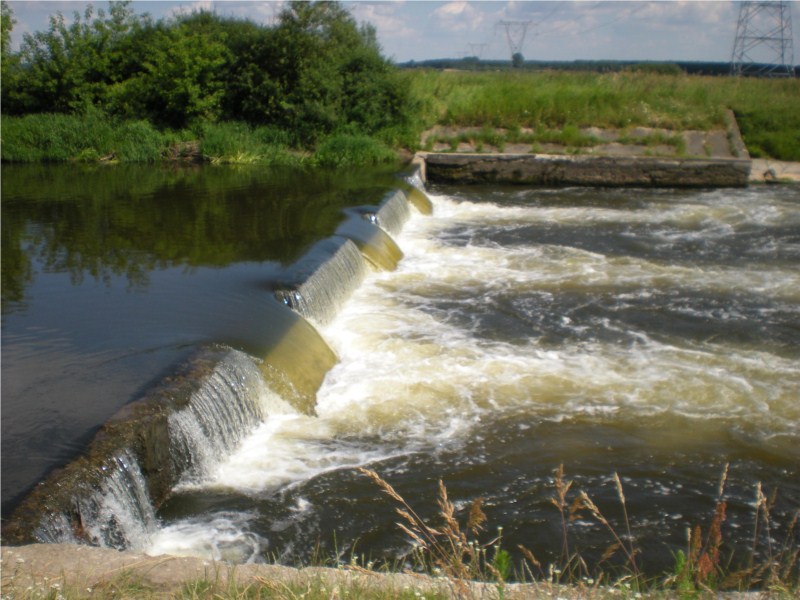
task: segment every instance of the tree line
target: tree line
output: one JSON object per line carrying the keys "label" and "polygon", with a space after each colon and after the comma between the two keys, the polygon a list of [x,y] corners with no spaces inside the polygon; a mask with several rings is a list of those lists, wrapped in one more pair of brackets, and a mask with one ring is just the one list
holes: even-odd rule
{"label": "tree line", "polygon": [[311,146],[329,134],[340,132],[392,138],[409,123],[411,100],[395,68],[381,53],[373,26],[359,23],[337,2],[289,2],[272,26],[204,11],[156,21],[146,14],[135,14],[128,0],[111,3],[107,12],[89,5],[83,14],[75,13],[70,23],[60,12],[50,17],[48,30],[25,35],[18,53],[10,50],[10,32],[15,22],[11,9],[2,2],[2,109],[5,116],[38,113],[90,114],[93,110],[121,120],[146,120],[160,128],[178,130],[205,122],[242,121],[254,127],[270,127],[289,133],[295,146]]}

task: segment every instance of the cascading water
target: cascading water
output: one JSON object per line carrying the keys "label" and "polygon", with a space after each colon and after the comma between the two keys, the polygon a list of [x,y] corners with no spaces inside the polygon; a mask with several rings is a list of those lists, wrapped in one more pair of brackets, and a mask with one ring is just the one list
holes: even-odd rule
{"label": "cascading water", "polygon": [[[136,454],[148,455],[148,471],[166,471],[174,489],[190,489],[214,478],[221,462],[235,451],[247,435],[260,426],[304,418],[298,410],[309,412],[307,396],[315,391],[335,357],[305,319],[287,319],[282,334],[261,361],[234,349],[212,351],[212,357],[200,357],[187,373],[177,376],[177,390],[155,390],[153,402],[125,410],[117,421],[127,423],[131,413],[133,420],[120,444],[133,435],[138,451],[121,445],[116,454],[93,467],[78,461],[70,464],[66,476],[53,475],[51,487],[44,486],[30,497],[23,513],[43,512],[32,533],[35,540],[47,542],[81,542],[123,549],[159,548],[174,531],[186,538],[185,526],[171,526],[159,531],[147,480]],[[357,226],[362,218],[356,213],[331,237],[321,241],[290,268],[291,282],[274,296],[298,313],[317,324],[329,323],[345,300],[362,283],[370,264],[392,269],[402,255],[385,229],[399,230],[409,215],[404,193],[390,194],[377,210],[384,229]],[[204,556],[241,562],[259,558],[263,539],[242,531],[246,518],[239,514],[217,514],[209,535],[203,535],[189,545],[191,553],[202,547]],[[24,518],[7,529],[20,539],[26,539]],[[117,425],[113,423],[98,445],[104,448]],[[167,550],[180,555],[186,549],[167,542]],[[92,444],[89,452],[103,454]],[[168,459],[169,469],[158,460]]]}
{"label": "cascading water", "polygon": [[74,497],[74,506],[61,508],[76,512],[83,531],[78,531],[64,512],[54,512],[45,516],[39,523],[35,533],[36,538],[43,542],[54,543],[76,543],[82,540],[92,544],[120,549],[133,549],[142,550],[150,546],[152,534],[156,531],[157,519],[147,489],[147,485],[135,457],[130,451],[124,450],[101,467],[101,472],[94,474],[96,489],[83,489],[84,494]]}
{"label": "cascading water", "polygon": [[183,473],[186,479],[197,479],[207,475],[221,458],[231,453],[246,434],[271,415],[294,412],[291,406],[268,387],[259,368],[250,356],[232,349],[218,364],[199,390],[193,394],[187,406],[169,415],[170,444],[177,471]]}
{"label": "cascading water", "polygon": [[395,235],[399,234],[410,215],[410,209],[406,196],[403,192],[398,190],[387,195],[380,205],[375,215],[376,223],[390,235]]}
{"label": "cascading water", "polygon": [[[731,460],[727,531],[737,545],[753,530],[749,515],[754,482],[780,486],[780,514],[787,515],[800,496],[797,485],[798,383],[796,233],[800,220],[796,199],[750,197],[757,192],[653,192],[645,201],[632,191],[524,190],[489,192],[478,202],[474,189],[431,196],[436,210],[431,218],[411,218],[397,239],[406,254],[396,271],[371,273],[337,315],[319,330],[340,357],[317,394],[316,415],[289,414],[267,421],[252,432],[203,484],[174,496],[164,511],[173,527],[159,539],[158,551],[189,547],[232,504],[249,516],[239,533],[259,536],[272,554],[292,563],[308,561],[313,541],[330,535],[360,545],[362,551],[395,558],[406,549],[389,507],[353,470],[357,465],[374,467],[433,522],[436,480],[444,479],[453,497],[466,502],[481,495],[492,524],[503,526],[506,548],[521,544],[549,557],[561,535],[551,504],[553,469],[564,462],[568,475],[606,510],[615,506],[612,473],[619,472],[647,567],[659,570],[685,542],[685,531],[711,513],[720,469]],[[586,556],[609,547],[602,528],[580,522]],[[205,504],[207,494],[215,495],[214,511],[204,521],[192,507]],[[757,229],[771,244],[754,243]]]}
{"label": "cascading water", "polygon": [[[336,237],[321,241],[309,254],[309,258],[293,265],[293,271],[302,281],[286,290],[282,289],[276,292],[276,296],[288,306],[307,318],[311,319],[318,323],[326,323],[332,319],[341,304],[362,281],[367,269],[365,261],[357,246],[349,239]],[[324,258],[321,262],[320,253]]]}

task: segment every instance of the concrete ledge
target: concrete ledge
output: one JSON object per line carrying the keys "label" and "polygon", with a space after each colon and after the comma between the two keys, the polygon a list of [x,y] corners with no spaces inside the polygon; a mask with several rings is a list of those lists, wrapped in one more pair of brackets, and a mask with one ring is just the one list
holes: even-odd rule
{"label": "concrete ledge", "polygon": [[642,157],[576,156],[521,154],[485,154],[421,153],[417,154],[424,162],[425,179],[432,182],[470,184],[488,183],[540,185],[572,185],[606,187],[746,187],[750,176],[751,161],[738,159],[685,159]]}

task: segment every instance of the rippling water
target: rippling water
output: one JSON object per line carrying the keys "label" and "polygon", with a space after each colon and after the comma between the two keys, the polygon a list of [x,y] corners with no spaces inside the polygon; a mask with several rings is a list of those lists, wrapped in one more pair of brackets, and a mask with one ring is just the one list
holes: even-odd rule
{"label": "rippling water", "polygon": [[[551,503],[554,470],[562,463],[576,490],[585,490],[617,527],[623,527],[613,474],[620,476],[642,561],[655,571],[670,567],[674,551],[685,546],[687,528],[710,523],[721,473],[728,462],[726,540],[743,557],[751,547],[757,482],[778,493],[773,516],[782,524],[800,504],[800,195],[796,187],[758,187],[735,191],[551,190],[434,188],[434,216],[414,215],[396,240],[406,255],[395,272],[371,273],[333,321],[319,329],[340,357],[318,394],[316,416],[299,415],[288,407],[267,419],[232,456],[221,459],[210,479],[188,481],[160,513],[165,524],[153,540],[150,552],[190,553],[244,560],[308,561],[319,544],[323,555],[354,550],[375,558],[400,556],[408,547],[388,500],[352,467],[365,465],[379,472],[426,517],[435,520],[436,481],[442,479],[459,508],[482,496],[491,527],[503,526],[506,548],[523,544],[543,559],[555,560],[561,551],[561,518]],[[600,525],[583,519],[573,524],[572,546],[595,558],[612,542]]]}

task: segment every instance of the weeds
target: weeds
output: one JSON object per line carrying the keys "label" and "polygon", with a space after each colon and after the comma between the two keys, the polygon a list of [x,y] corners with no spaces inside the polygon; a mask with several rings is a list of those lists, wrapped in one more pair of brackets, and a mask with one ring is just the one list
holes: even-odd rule
{"label": "weeds", "polygon": [[2,160],[13,162],[64,162],[68,161],[93,162],[114,160],[124,162],[153,162],[160,159],[166,147],[165,138],[151,125],[144,121],[114,122],[96,110],[84,115],[34,114],[21,117],[2,117]]}
{"label": "weeds", "polygon": [[[728,465],[721,474],[712,514],[705,530],[698,524],[688,531],[686,548],[675,552],[671,574],[647,578],[640,566],[640,550],[632,531],[622,480],[616,473],[612,479],[621,511],[621,534],[584,490],[576,490],[572,480],[567,479],[562,465],[554,472],[552,503],[560,517],[561,550],[556,561],[546,566],[525,546],[518,546],[521,559],[515,569],[512,554],[504,548],[502,527],[484,543],[479,538],[486,533],[487,521],[481,497],[470,503],[461,523],[445,486],[440,480],[436,503],[441,524],[431,527],[391,485],[372,470],[358,469],[396,504],[397,526],[409,539],[413,548],[402,561],[375,571],[375,562],[360,560],[353,552],[348,565],[338,561],[322,561],[318,564],[336,564],[336,568],[299,570],[274,575],[257,573],[246,576],[234,567],[215,571],[212,576],[188,581],[168,593],[151,585],[145,572],[123,572],[91,588],[70,587],[66,576],[52,580],[45,577],[36,585],[29,585],[30,577],[17,569],[25,562],[20,560],[12,577],[4,574],[3,598],[26,600],[75,600],[95,597],[200,599],[240,600],[265,598],[322,600],[326,598],[436,600],[440,598],[503,597],[511,594],[601,598],[621,597],[686,598],[709,597],[725,590],[760,590],[775,598],[796,598],[800,588],[800,548],[796,539],[800,511],[795,512],[781,540],[776,539],[778,528],[772,516],[777,494],[767,494],[758,484],[754,504],[756,517],[749,557],[742,568],[732,568],[732,557],[725,557],[723,529],[727,520]],[[589,565],[581,552],[573,526],[588,517],[605,529],[611,542],[595,565]],[[622,563],[612,567],[610,561],[617,554]],[[433,575],[433,579],[413,578],[418,573]],[[402,564],[410,565],[410,573],[400,574]],[[511,587],[515,581],[532,587]]]}
{"label": "weeds", "polygon": [[[725,562],[723,528],[726,521],[727,502],[724,498],[729,469],[726,464],[720,479],[713,513],[705,533],[699,524],[689,531],[686,550],[677,550],[672,574],[658,578],[648,578],[640,567],[639,558],[641,551],[633,534],[621,478],[615,472],[613,480],[622,516],[622,534],[610,521],[586,492],[573,489],[573,481],[567,479],[562,464],[555,472],[553,483],[554,493],[550,500],[561,518],[561,550],[557,561],[545,567],[526,546],[517,546],[522,558],[518,570],[513,571],[511,554],[501,547],[502,528],[490,542],[481,543],[478,539],[487,522],[480,497],[470,505],[464,528],[460,525],[444,484],[439,481],[437,507],[442,524],[435,528],[425,522],[395,489],[374,471],[359,469],[398,505],[395,510],[402,520],[396,524],[412,541],[411,557],[416,568],[426,573],[443,575],[451,581],[459,594],[464,595],[468,581],[491,583],[501,586],[512,580],[550,585],[566,585],[595,590],[600,586],[628,594],[677,592],[682,598],[727,590],[761,589],[788,596],[800,591],[798,572],[800,552],[796,539],[796,532],[800,511],[795,512],[782,542],[778,546],[774,541],[774,522],[771,515],[776,496],[768,498],[758,485],[756,503],[756,521],[749,561],[744,569],[731,568],[732,556]],[[587,517],[603,527],[610,537],[610,543],[595,565],[588,564],[575,540],[572,524]],[[622,563],[613,567],[610,562],[615,555],[621,555]],[[766,544],[765,555],[759,559],[758,548]]]}
{"label": "weeds", "polygon": [[449,499],[444,483],[439,482],[437,504],[443,523],[438,529],[429,526],[395,489],[374,471],[361,468],[360,472],[368,477],[390,498],[398,504],[395,510],[402,520],[396,524],[413,542],[411,557],[416,567],[426,573],[442,575],[454,583],[458,592],[464,594],[468,591],[467,581],[491,581],[502,585],[511,573],[511,558],[509,553],[502,548],[502,530],[498,530],[497,536],[487,543],[481,544],[476,540],[487,519],[482,509],[483,498],[478,498],[470,504],[467,519],[463,528],[455,517],[455,506]]}

